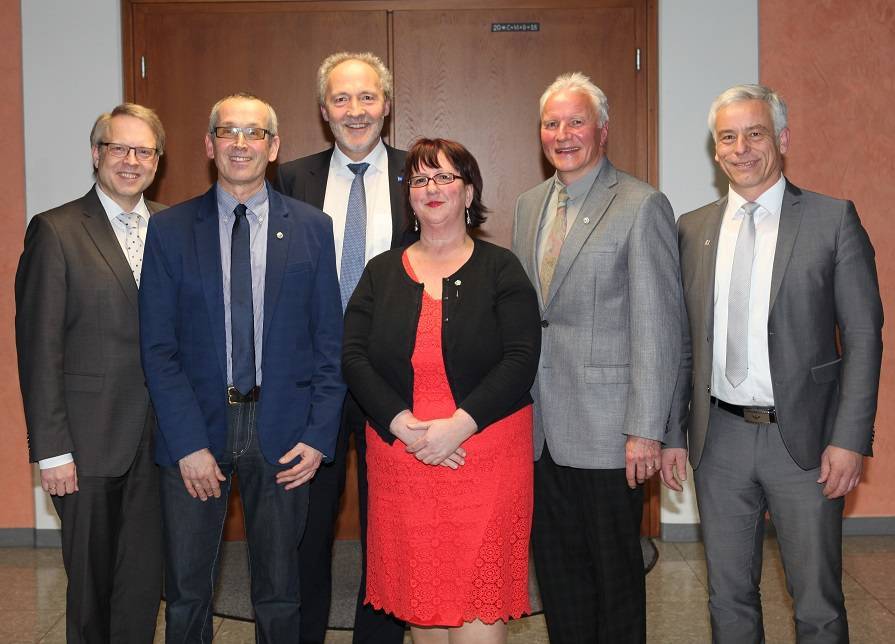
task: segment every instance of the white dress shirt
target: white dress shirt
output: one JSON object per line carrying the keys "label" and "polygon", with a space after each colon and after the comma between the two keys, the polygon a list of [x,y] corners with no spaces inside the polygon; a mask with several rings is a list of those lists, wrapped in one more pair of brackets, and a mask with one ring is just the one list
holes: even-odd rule
{"label": "white dress shirt", "polygon": [[[127,225],[119,219],[118,215],[125,212],[112,198],[105,194],[97,183],[95,190],[109,220],[127,262],[128,254],[126,243]],[[139,202],[132,212],[138,214],[138,234],[145,245],[145,243],[150,213],[141,194]],[[74,461],[73,456],[70,452],[56,456],[39,460],[39,469],[46,469],[63,465]]]}
{"label": "white dress shirt", "polygon": [[716,258],[714,298],[714,334],[713,338],[712,395],[719,399],[736,405],[773,406],[774,402],[769,360],[767,335],[772,273],[781,211],[785,187],[785,180],[781,174],[779,181],[755,200],[760,206],[754,213],[756,231],[755,248],[750,290],[748,330],[748,370],[746,379],[735,388],[725,377],[726,364],[729,290],[737,237],[744,218],[742,207],[746,200],[730,188],[719,236]]}
{"label": "white dress shirt", "polygon": [[[376,147],[361,161],[370,164],[363,177],[366,200],[366,239],[365,262],[390,248],[392,239],[392,219],[387,151],[381,139]],[[355,163],[335,146],[329,168],[323,211],[332,217],[337,271],[341,271],[341,259],[350,190],[355,175],[348,167],[348,163]]]}

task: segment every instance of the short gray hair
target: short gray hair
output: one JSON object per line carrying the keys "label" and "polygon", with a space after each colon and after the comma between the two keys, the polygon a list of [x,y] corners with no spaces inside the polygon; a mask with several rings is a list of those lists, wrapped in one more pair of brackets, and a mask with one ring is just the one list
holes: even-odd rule
{"label": "short gray hair", "polygon": [[322,62],[318,70],[317,79],[318,102],[322,106],[324,105],[329,77],[335,67],[346,61],[354,60],[365,63],[377,73],[379,80],[379,88],[384,96],[385,100],[391,102],[393,87],[392,74],[381,59],[371,52],[354,52],[342,51],[330,55]]}
{"label": "short gray hair", "polygon": [[111,119],[118,116],[129,116],[140,120],[147,124],[155,137],[155,146],[159,156],[163,156],[166,139],[165,131],[159,118],[155,111],[147,107],[133,103],[124,103],[117,106],[110,112],[99,115],[94,124],[90,134],[90,140],[91,148],[96,147],[105,141]]}
{"label": "short gray hair", "polygon": [[278,119],[274,109],[268,102],[250,93],[241,91],[222,98],[215,103],[211,110],[209,118],[209,133],[213,134],[215,129],[218,125],[219,112],[222,104],[228,100],[235,99],[253,100],[261,102],[268,109],[268,121],[266,129],[269,131],[271,137],[276,136],[278,132]]}
{"label": "short gray hair", "polygon": [[590,78],[581,72],[570,72],[558,76],[552,84],[541,95],[539,103],[539,116],[543,116],[544,106],[551,96],[561,91],[580,92],[584,94],[590,99],[593,108],[598,117],[598,126],[602,127],[609,121],[608,100],[604,92],[592,82]]}
{"label": "short gray hair", "polygon": [[731,87],[720,94],[711,105],[708,115],[708,126],[712,136],[716,139],[715,125],[718,110],[734,102],[753,100],[758,100],[768,104],[774,125],[775,137],[779,137],[781,131],[787,127],[787,106],[781,97],[774,91],[768,87],[756,84],[742,84]]}

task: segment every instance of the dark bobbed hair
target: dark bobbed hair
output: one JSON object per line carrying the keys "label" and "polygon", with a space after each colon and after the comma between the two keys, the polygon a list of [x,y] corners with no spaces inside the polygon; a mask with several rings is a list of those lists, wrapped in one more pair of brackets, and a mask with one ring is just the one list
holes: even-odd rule
{"label": "dark bobbed hair", "polygon": [[465,183],[473,186],[473,199],[468,209],[470,222],[468,228],[478,228],[486,219],[485,214],[490,211],[483,204],[481,199],[483,184],[481,173],[475,158],[464,146],[457,142],[441,138],[428,139],[420,138],[413,143],[407,153],[403,181],[406,212],[412,213],[409,197],[410,193],[410,177],[419,172],[423,166],[434,168],[439,166],[438,153],[443,154],[445,158],[455,169]]}

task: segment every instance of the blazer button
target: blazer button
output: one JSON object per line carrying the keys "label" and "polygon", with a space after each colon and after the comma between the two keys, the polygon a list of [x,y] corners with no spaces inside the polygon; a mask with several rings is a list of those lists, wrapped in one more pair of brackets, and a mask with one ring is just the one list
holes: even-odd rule
{"label": "blazer button", "polygon": [[541,326],[542,328],[546,328],[549,327],[549,321],[545,319],[541,321]]}

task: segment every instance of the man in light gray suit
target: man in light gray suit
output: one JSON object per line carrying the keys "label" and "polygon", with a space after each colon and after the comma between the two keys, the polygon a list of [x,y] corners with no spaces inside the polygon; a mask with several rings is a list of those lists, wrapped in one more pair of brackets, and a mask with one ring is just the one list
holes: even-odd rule
{"label": "man in light gray suit", "polygon": [[848,642],[848,629],[841,583],[841,531],[844,496],[860,482],[863,458],[871,453],[882,350],[882,314],[873,249],[852,203],[799,189],[782,176],[783,156],[789,145],[785,104],[775,92],[759,85],[741,85],[721,93],[709,111],[709,126],[715,141],[715,158],[731,182],[727,196],[679,219],[682,278],[692,344],[692,387],[681,387],[676,409],[686,414],[689,399],[689,421],[674,427],[664,442],[662,479],[675,490],[685,475],[687,444],[695,478],[709,577],[709,604],[714,642],[764,642],[759,588],[765,511],[771,513],[795,610],[798,642]]}
{"label": "man in light gray suit", "polygon": [[616,169],[605,156],[608,133],[608,106],[605,94],[581,73],[562,74],[545,92],[540,101],[541,140],[544,153],[557,174],[519,197],[515,211],[513,247],[539,294],[543,333],[541,360],[533,394],[535,402],[535,505],[533,525],[533,551],[551,644],[645,642],[645,583],[639,536],[643,497],[641,484],[660,467],[660,446],[666,427],[681,359],[683,316],[674,217],[668,200],[655,189]]}

